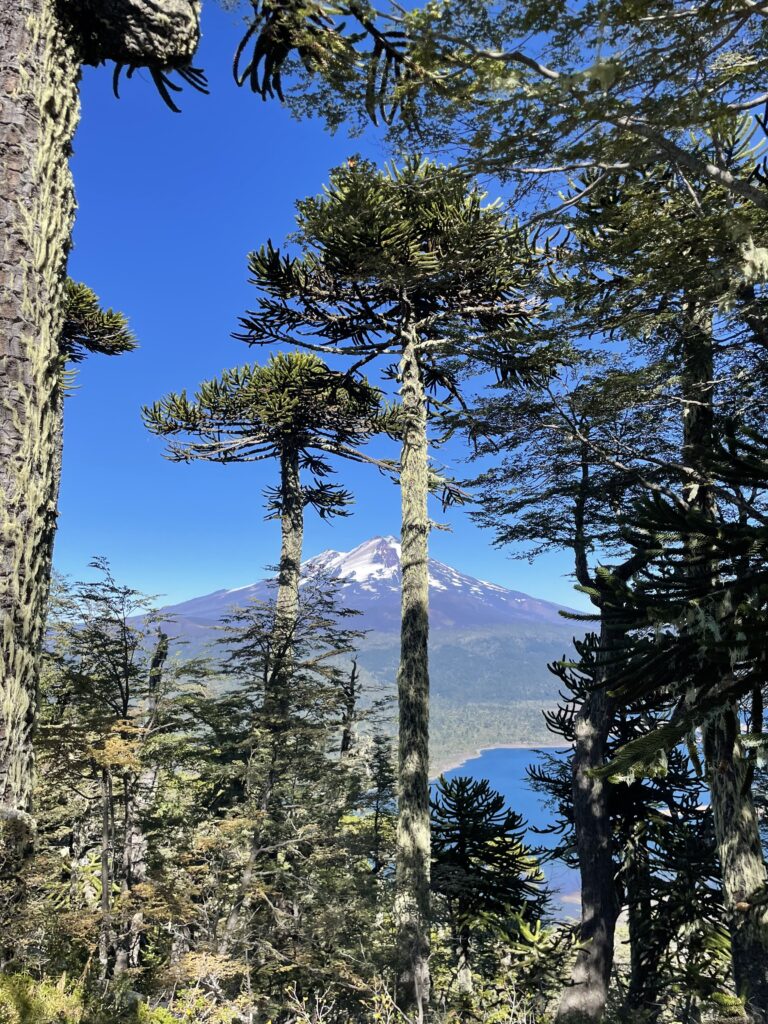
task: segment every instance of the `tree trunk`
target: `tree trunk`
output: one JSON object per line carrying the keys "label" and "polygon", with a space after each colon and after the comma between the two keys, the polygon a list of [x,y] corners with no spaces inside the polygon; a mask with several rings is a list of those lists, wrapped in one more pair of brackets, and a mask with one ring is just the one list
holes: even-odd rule
{"label": "tree trunk", "polygon": [[199,0],[29,0],[0,0],[0,515],[0,880],[14,873],[19,858],[30,848],[33,771],[32,739],[40,648],[50,579],[50,565],[56,518],[57,467],[60,418],[60,335],[63,290],[75,203],[68,161],[78,116],[77,86],[81,59],[96,64],[108,59],[160,69],[189,63],[199,40]]}
{"label": "tree trunk", "polygon": [[111,779],[107,767],[102,767],[100,776],[101,816],[101,839],[100,862],[101,884],[101,918],[99,932],[99,958],[102,981],[108,977],[112,944],[111,898],[112,880],[111,868],[113,857],[111,820],[112,822],[112,790]]}
{"label": "tree trunk", "polygon": [[[131,894],[136,886],[145,882],[148,876],[149,845],[143,819],[154,803],[158,782],[158,766],[148,763],[139,773],[129,772],[123,777],[125,818],[122,864],[122,879],[123,893],[128,899],[129,916],[123,923],[117,949],[114,972],[117,977],[129,968],[140,967],[144,916],[141,906],[130,909]],[[157,643],[150,664],[148,682],[147,713],[143,728],[143,742],[147,739],[157,722],[159,691],[169,648],[167,635],[159,631]]]}
{"label": "tree trunk", "polygon": [[[265,724],[269,734],[272,754],[263,789],[259,797],[259,811],[265,817],[272,807],[274,789],[277,782],[277,763],[282,735],[287,727],[290,713],[290,682],[296,626],[298,620],[300,572],[303,545],[304,503],[301,485],[298,451],[282,451],[281,456],[281,550],[278,571],[278,586],[276,599],[274,636],[272,640],[272,667],[268,673],[264,701]],[[260,825],[252,834],[249,853],[218,943],[218,951],[224,955],[232,946],[239,930],[243,909],[247,908],[251,883],[263,845],[263,830]]]}
{"label": "tree trunk", "polygon": [[470,956],[471,936],[469,926],[463,925],[455,939],[458,960],[457,983],[460,992],[466,994],[472,994],[474,989]]}
{"label": "tree trunk", "polygon": [[425,396],[414,336],[407,337],[400,365],[401,394],[403,417],[403,438],[400,473],[402,508],[401,554],[402,594],[401,650],[398,678],[399,719],[399,806],[397,836],[395,917],[397,923],[402,984],[407,1005],[416,1010],[418,1022],[427,1015],[430,994],[429,951],[430,824],[429,793],[428,558],[428,451]]}
{"label": "tree trunk", "polygon": [[272,692],[265,695],[265,705],[277,728],[284,726],[290,705],[289,687],[294,639],[299,609],[299,592],[304,522],[304,503],[300,477],[298,451],[282,451],[281,456],[281,545],[275,615],[275,636],[273,644],[274,663],[270,675]]}
{"label": "tree trunk", "polygon": [[768,879],[760,840],[759,825],[751,791],[751,767],[742,749],[738,708],[735,704],[723,711],[705,727],[704,736],[716,838],[723,886],[723,900],[730,934],[733,974],[737,993],[745,998],[751,1019],[758,1024],[768,1023],[768,907],[765,902],[765,889]]}
{"label": "tree trunk", "polygon": [[340,759],[344,760],[351,750],[353,745],[355,718],[359,693],[359,677],[357,660],[353,659],[348,679],[342,683],[344,700],[342,714],[342,731],[340,743]]}
{"label": "tree trunk", "polygon": [[660,1017],[661,1007],[658,1001],[658,988],[659,968],[667,951],[655,941],[651,892],[651,881],[647,845],[640,822],[627,855],[628,862],[625,873],[630,955],[630,978],[624,1006],[624,1014],[627,1021],[639,1020],[646,1024],[654,1024]]}
{"label": "tree trunk", "polygon": [[[704,726],[704,745],[711,792],[712,809],[722,878],[724,905],[730,932],[733,975],[738,995],[744,997],[755,1024],[768,1024],[768,911],[761,892],[768,879],[760,838],[759,827],[751,792],[751,772],[742,751],[738,705],[731,704]],[[683,460],[685,465],[701,472],[714,441],[713,389],[715,376],[710,313],[689,302],[685,309],[686,320],[682,334],[683,370]],[[713,518],[718,514],[712,487],[699,480],[686,484],[682,493],[691,506]],[[717,568],[708,552],[694,539],[688,543],[689,571],[692,576],[705,577],[705,583],[716,578]]]}
{"label": "tree trunk", "polygon": [[[613,703],[603,684],[592,692],[578,714],[575,725],[576,739],[573,757],[573,797],[574,819],[581,883],[581,900],[580,949],[577,954],[570,983],[563,991],[556,1015],[556,1024],[593,1024],[603,1019],[613,961],[615,925],[619,910],[614,875],[612,830],[608,802],[610,782],[590,775],[591,770],[603,765],[607,740],[613,720]],[[611,645],[611,632],[603,620],[601,627],[601,659],[605,660]]]}
{"label": "tree trunk", "polygon": [[50,575],[50,562],[54,529],[58,423],[59,350],[62,298],[75,201],[67,162],[78,115],[78,59],[57,16],[54,0],[1,0],[0,7],[0,397],[0,622],[0,838],[2,859],[12,862],[28,846],[31,835],[32,743],[39,656]]}

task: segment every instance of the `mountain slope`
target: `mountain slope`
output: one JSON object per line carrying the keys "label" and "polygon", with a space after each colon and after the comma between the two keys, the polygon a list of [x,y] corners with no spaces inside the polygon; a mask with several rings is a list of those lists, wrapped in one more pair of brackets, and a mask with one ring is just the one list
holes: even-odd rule
{"label": "mountain slope", "polygon": [[[430,559],[430,672],[435,706],[442,704],[460,707],[479,704],[508,707],[527,701],[540,706],[553,704],[557,695],[557,682],[546,665],[568,651],[575,625],[559,615],[559,606],[458,572],[446,564]],[[361,646],[359,663],[371,680],[386,688],[394,688],[399,652],[400,580],[400,544],[392,537],[376,537],[347,552],[326,551],[304,563],[304,575],[321,572],[344,583],[338,594],[345,605],[361,613],[354,626],[369,631]],[[193,649],[212,637],[215,625],[229,608],[255,600],[269,600],[274,590],[266,580],[209,594],[164,609],[174,616],[173,632],[191,642]]]}
{"label": "mountain slope", "polygon": [[[493,629],[518,623],[533,627],[561,629],[564,621],[560,615],[560,606],[461,573],[439,561],[430,558],[430,626],[433,631]],[[344,604],[361,612],[362,628],[380,632],[397,632],[399,628],[400,600],[400,545],[392,536],[372,538],[349,552],[326,551],[305,562],[302,567],[305,576],[320,572],[345,582],[341,595]],[[261,581],[229,590],[221,590],[166,608],[180,619],[201,625],[214,624],[231,606],[244,604],[251,600],[268,600],[271,592],[269,581]]]}

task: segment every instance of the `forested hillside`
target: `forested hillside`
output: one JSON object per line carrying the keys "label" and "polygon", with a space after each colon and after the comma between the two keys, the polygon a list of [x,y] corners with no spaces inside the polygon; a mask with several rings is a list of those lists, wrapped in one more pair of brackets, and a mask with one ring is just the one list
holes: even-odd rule
{"label": "forested hillside", "polygon": [[[147,403],[133,412],[142,452],[130,449],[128,427],[106,412],[89,429],[110,439],[109,462],[124,468],[113,508],[128,497],[131,460],[167,460],[248,476],[247,515],[275,523],[270,583],[207,595],[167,609],[111,564],[120,555],[139,577],[149,537],[127,536],[69,579],[53,572],[61,484],[72,471],[64,422],[92,356],[132,357],[141,336],[67,270],[76,208],[70,167],[84,66],[95,68],[118,97],[139,84],[170,119],[211,91],[199,58],[201,0],[0,0],[0,1024],[620,1024],[768,1024],[768,912],[766,730],[768,607],[768,9],[747,0],[484,3],[480,0],[371,5],[353,0],[230,0],[236,110],[271,107],[365,143],[296,199],[291,231],[254,233],[238,264],[249,295],[235,322],[221,322],[221,362],[191,389],[184,379],[188,340],[174,302],[203,317],[215,293],[174,278],[174,232],[153,233],[152,214],[133,228],[166,257],[155,329],[175,340],[177,381],[146,379]],[[566,559],[580,613],[460,573],[460,540],[449,563],[429,559],[436,533],[467,515],[502,558]],[[555,817],[547,843],[485,779],[431,777],[434,763],[510,736],[553,744],[529,778]],[[306,537],[315,523],[368,515],[366,477],[385,480],[400,503],[399,534],[308,561]],[[206,273],[225,257],[220,226],[205,218],[206,176],[183,158],[152,162],[151,189],[172,178]],[[184,552],[193,567],[203,542],[255,566],[251,533],[237,537],[222,486],[216,522]],[[555,914],[542,867],[545,857],[579,871],[581,908],[576,921]],[[132,274],[119,230],[104,222],[98,258]],[[235,201],[235,172],[257,177],[247,158],[232,173],[231,220],[273,203],[269,189],[251,187],[248,211]],[[167,523],[161,495],[140,487],[153,533]],[[259,159],[279,151],[281,137],[259,133]],[[94,467],[81,509],[107,487]],[[172,529],[183,537],[196,512],[194,497]],[[131,198],[104,177],[115,213]],[[260,131],[246,119],[237,132],[242,145]]]}

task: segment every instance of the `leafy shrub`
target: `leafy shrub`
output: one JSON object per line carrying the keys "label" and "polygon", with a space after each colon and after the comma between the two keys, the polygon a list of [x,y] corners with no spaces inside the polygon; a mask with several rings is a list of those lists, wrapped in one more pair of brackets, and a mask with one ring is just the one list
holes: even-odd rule
{"label": "leafy shrub", "polygon": [[67,983],[66,975],[62,975],[56,983],[49,981],[37,981],[28,975],[16,974],[12,975],[0,975],[0,1024],[81,1024],[84,1020],[84,1010],[81,991]]}

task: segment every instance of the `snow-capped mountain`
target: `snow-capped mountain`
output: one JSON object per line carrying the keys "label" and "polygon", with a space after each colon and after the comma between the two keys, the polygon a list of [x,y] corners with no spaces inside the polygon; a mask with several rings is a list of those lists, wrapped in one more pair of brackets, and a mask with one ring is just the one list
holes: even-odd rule
{"label": "snow-capped mountain", "polygon": [[[432,630],[484,630],[524,623],[535,630],[536,625],[558,627],[564,624],[557,605],[466,575],[435,559],[429,559],[430,592],[430,623]],[[327,550],[305,562],[302,569],[305,577],[322,574],[344,583],[338,592],[344,604],[359,611],[361,628],[383,632],[393,632],[399,628],[400,610],[401,557],[400,544],[393,536],[372,538],[347,552]],[[167,608],[179,619],[207,625],[217,621],[232,605],[242,605],[253,599],[269,599],[270,583],[263,580],[244,586],[216,592]]]}
{"label": "snow-capped mountain", "polygon": [[[569,650],[573,634],[584,630],[560,616],[557,605],[467,575],[432,558],[429,564],[430,586],[430,660],[432,741],[434,756],[448,763],[457,755],[484,746],[515,742],[546,742],[546,734],[540,708],[556,703],[559,683],[546,666]],[[357,662],[367,687],[394,695],[400,649],[400,545],[394,537],[375,537],[347,552],[325,551],[303,564],[304,578],[319,573],[339,581],[338,597],[346,606],[362,613],[351,624],[368,632],[358,645]],[[218,636],[214,627],[228,610],[252,599],[269,600],[274,594],[273,584],[264,580],[247,585],[218,591],[167,608],[171,635],[186,642],[183,651],[188,655],[200,652]]]}

